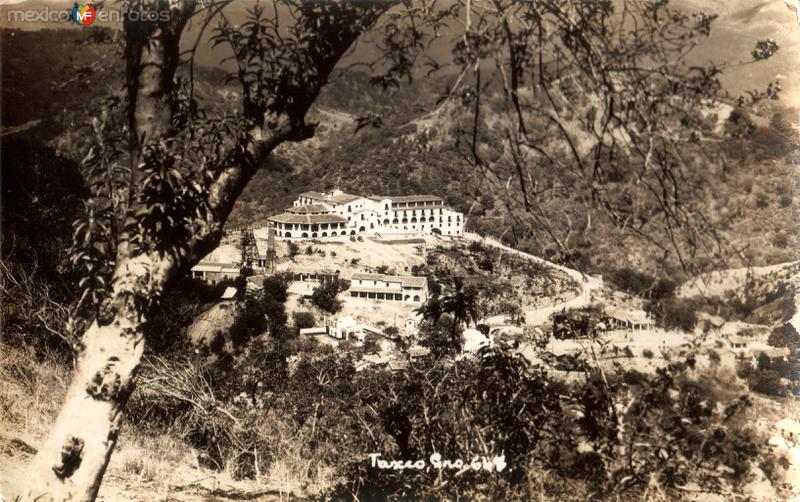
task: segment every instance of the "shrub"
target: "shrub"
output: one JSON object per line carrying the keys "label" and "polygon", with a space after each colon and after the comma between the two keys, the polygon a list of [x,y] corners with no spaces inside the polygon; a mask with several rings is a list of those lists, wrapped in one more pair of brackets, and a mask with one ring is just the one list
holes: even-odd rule
{"label": "shrub", "polygon": [[292,241],[288,241],[288,255],[291,260],[295,260],[294,259],[298,253],[299,255],[299,249],[298,245],[294,242]]}
{"label": "shrub", "polygon": [[644,349],[642,353],[643,357],[648,358],[646,359],[651,359],[654,357],[654,353],[649,349]]}
{"label": "shrub", "polygon": [[759,368],[749,376],[748,383],[751,390],[767,395],[777,397],[783,397],[786,393],[786,389],[781,383],[780,375],[776,371],[769,369],[763,369]]}
{"label": "shrub", "polygon": [[340,291],[338,281],[332,281],[321,284],[314,289],[312,293],[311,300],[312,304],[325,311],[333,314],[341,310],[343,304],[338,298],[338,294]]}
{"label": "shrub", "polygon": [[655,303],[651,302],[647,309],[655,313],[657,321],[666,329],[679,329],[685,331],[692,331],[697,321],[696,313],[697,307],[696,302],[692,299],[685,299],[672,298]]}
{"label": "shrub", "polygon": [[311,312],[305,311],[299,311],[292,314],[294,328],[297,333],[302,329],[311,328],[315,326],[316,320],[314,316]]}
{"label": "shrub", "polygon": [[380,345],[381,337],[378,335],[372,333],[368,333],[365,338],[363,348],[364,352],[370,354],[374,354],[379,352],[381,347]]}
{"label": "shrub", "polygon": [[451,316],[443,315],[435,322],[428,320],[423,321],[419,327],[420,345],[424,346],[430,349],[433,356],[437,358],[460,353],[463,347],[463,330],[459,324],[454,322]]}
{"label": "shrub", "polygon": [[792,324],[787,322],[781,326],[774,328],[771,333],[768,339],[769,344],[775,347],[788,347],[794,350],[800,349],[800,337]]}
{"label": "shrub", "polygon": [[631,294],[640,295],[652,286],[655,282],[655,278],[645,273],[640,272],[628,267],[623,267],[612,272],[610,275],[611,280],[621,289]]}

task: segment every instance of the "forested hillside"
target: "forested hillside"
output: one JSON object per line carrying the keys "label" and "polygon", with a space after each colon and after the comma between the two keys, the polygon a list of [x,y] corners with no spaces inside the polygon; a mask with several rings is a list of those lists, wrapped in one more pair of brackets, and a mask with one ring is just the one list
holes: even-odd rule
{"label": "forested hillside", "polygon": [[[569,177],[555,169],[529,181],[541,195],[541,219],[520,198],[508,141],[499,84],[489,81],[480,131],[476,132],[477,150],[485,164],[479,168],[471,161],[471,98],[442,100],[457,76],[444,68],[387,90],[373,84],[359,67],[339,71],[325,89],[311,115],[319,123],[316,137],[302,143],[285,145],[254,178],[238,202],[228,222],[233,226],[256,225],[288,205],[301,191],[339,189],[364,194],[436,193],[468,216],[468,230],[495,235],[519,247],[593,272],[610,272],[624,265],[642,268],[653,274],[670,274],[680,269],[676,259],[647,234],[646,221],[640,217],[641,232],[612,223],[598,206],[587,211],[588,191],[574,190]],[[778,100],[760,102],[755,116],[727,104],[704,111],[709,135],[701,145],[709,170],[696,170],[686,182],[692,200],[714,218],[707,223],[730,243],[724,254],[700,250],[689,259],[701,270],[719,266],[762,265],[794,260],[797,248],[796,186],[786,182],[796,178],[798,138],[790,118],[797,115]],[[5,118],[6,127],[41,121],[35,129],[25,133],[29,141],[49,143],[63,159],[77,163],[90,131],[88,118],[99,112],[98,103],[121,79],[97,58],[98,42],[111,43],[114,34],[105,30],[60,33],[53,31],[28,32],[4,30],[3,52],[21,55],[21,48],[37,47],[34,58],[8,57],[2,79],[15,78],[16,86],[3,85],[3,103],[25,101],[26,107],[16,107]],[[237,95],[222,70],[196,67],[195,95],[219,108],[232,107]],[[622,190],[638,166],[617,162],[607,168],[606,191]],[[551,234],[556,234],[568,252],[555,248]],[[50,82],[47,99],[38,80]],[[722,156],[721,168],[713,159]]]}
{"label": "forested hillside", "polygon": [[[468,230],[495,235],[519,247],[553,258],[558,258],[544,225],[510,216],[525,212],[512,187],[514,172],[502,159],[510,154],[503,133],[503,115],[498,111],[494,123],[487,124],[478,141],[488,167],[479,170],[468,161],[470,124],[469,109],[458,103],[436,103],[452,76],[416,80],[389,95],[370,84],[366,74],[351,72],[334,80],[324,93],[314,117],[321,123],[317,138],[284,150],[275,158],[276,169],[259,172],[240,199],[230,221],[235,226],[263,223],[266,217],[286,207],[301,191],[339,189],[365,194],[435,193],[444,196],[449,204],[468,214]],[[794,115],[777,101],[762,102],[758,115],[751,116],[732,106],[707,113],[709,138],[702,145],[709,169],[695,171],[686,182],[688,190],[703,187],[692,194],[716,220],[709,221],[732,246],[724,258],[732,265],[777,263],[795,259],[797,246],[794,201],[796,187],[785,182],[796,177],[797,133],[789,118]],[[585,212],[587,193],[575,193],[556,171],[550,177],[533,181],[548,192],[543,204],[561,208],[561,217],[548,222],[566,236],[574,251],[566,260],[586,270],[606,272],[628,263],[655,273],[672,273],[679,265],[652,242],[610,223],[600,210]],[[637,166],[618,163],[610,167],[608,190],[624,186]],[[700,252],[694,258],[701,268],[723,264]],[[341,110],[356,103],[363,112],[358,117]],[[726,152],[721,168],[710,169],[721,152]]]}

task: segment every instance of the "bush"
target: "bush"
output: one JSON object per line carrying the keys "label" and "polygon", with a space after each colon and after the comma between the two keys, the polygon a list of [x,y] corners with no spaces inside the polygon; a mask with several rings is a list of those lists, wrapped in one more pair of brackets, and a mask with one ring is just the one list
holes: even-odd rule
{"label": "bush", "polygon": [[288,255],[291,260],[295,260],[294,259],[299,253],[299,249],[298,245],[294,242],[292,241],[288,241]]}
{"label": "bush", "polygon": [[419,326],[420,345],[429,348],[433,356],[438,358],[461,353],[464,344],[463,335],[463,330],[459,324],[454,322],[451,316],[445,315],[438,319],[435,323],[429,320],[423,321]]}
{"label": "bush", "polygon": [[299,311],[292,314],[294,328],[297,333],[302,329],[311,328],[315,326],[316,320],[314,316],[311,312],[305,311]]}
{"label": "bush", "polygon": [[788,347],[793,350],[800,349],[800,337],[792,324],[788,323],[773,329],[768,339],[768,344],[777,347]]}
{"label": "bush", "polygon": [[697,305],[694,299],[685,299],[672,298],[658,302],[651,302],[647,307],[649,311],[655,313],[656,319],[665,329],[678,329],[689,332],[693,330],[697,322]]}
{"label": "bush", "polygon": [[624,267],[614,271],[610,274],[610,278],[615,285],[622,290],[632,294],[639,295],[643,293],[653,285],[655,281],[654,277],[628,267]]}
{"label": "bush", "polygon": [[329,281],[331,282],[322,283],[313,290],[311,298],[312,304],[325,311],[333,314],[341,310],[343,304],[338,298],[338,294],[340,291],[338,281]]}
{"label": "bush", "polygon": [[759,368],[750,375],[748,382],[750,389],[756,392],[775,397],[783,397],[786,393],[786,389],[781,383],[780,375],[776,371],[769,369],[761,369]]}
{"label": "bush", "polygon": [[648,358],[646,359],[651,359],[654,357],[654,353],[649,349],[644,349],[642,353],[643,357]]}

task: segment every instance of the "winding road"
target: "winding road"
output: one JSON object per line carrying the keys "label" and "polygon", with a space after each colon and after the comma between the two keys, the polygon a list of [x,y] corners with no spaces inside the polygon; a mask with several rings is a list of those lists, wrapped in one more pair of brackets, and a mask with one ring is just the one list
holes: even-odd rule
{"label": "winding road", "polygon": [[[576,297],[563,302],[559,302],[533,309],[524,311],[525,325],[537,325],[547,323],[554,312],[565,310],[582,308],[591,304],[593,292],[602,288],[604,279],[585,274],[577,270],[553,263],[542,258],[510,247],[491,237],[483,237],[477,234],[464,232],[464,239],[484,244],[518,256],[524,259],[536,262],[548,267],[556,269],[567,274],[580,285],[581,291]],[[486,318],[482,321],[488,324],[504,324],[505,315],[498,315]]]}

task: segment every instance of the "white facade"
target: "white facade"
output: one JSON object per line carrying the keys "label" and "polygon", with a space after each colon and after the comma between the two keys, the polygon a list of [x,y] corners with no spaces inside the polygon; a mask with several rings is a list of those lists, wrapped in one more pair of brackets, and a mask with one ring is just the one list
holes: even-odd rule
{"label": "white facade", "polygon": [[334,191],[330,193],[306,192],[300,195],[287,212],[268,218],[275,227],[276,235],[283,238],[318,238],[362,235],[437,234],[448,236],[459,236],[463,234],[464,219],[462,214],[446,206],[442,198],[431,195],[365,197]]}
{"label": "white facade", "polygon": [[348,293],[351,297],[374,300],[399,301],[418,303],[426,302],[428,296],[427,279],[423,277],[405,276],[394,276],[366,273],[355,273],[351,277]]}

